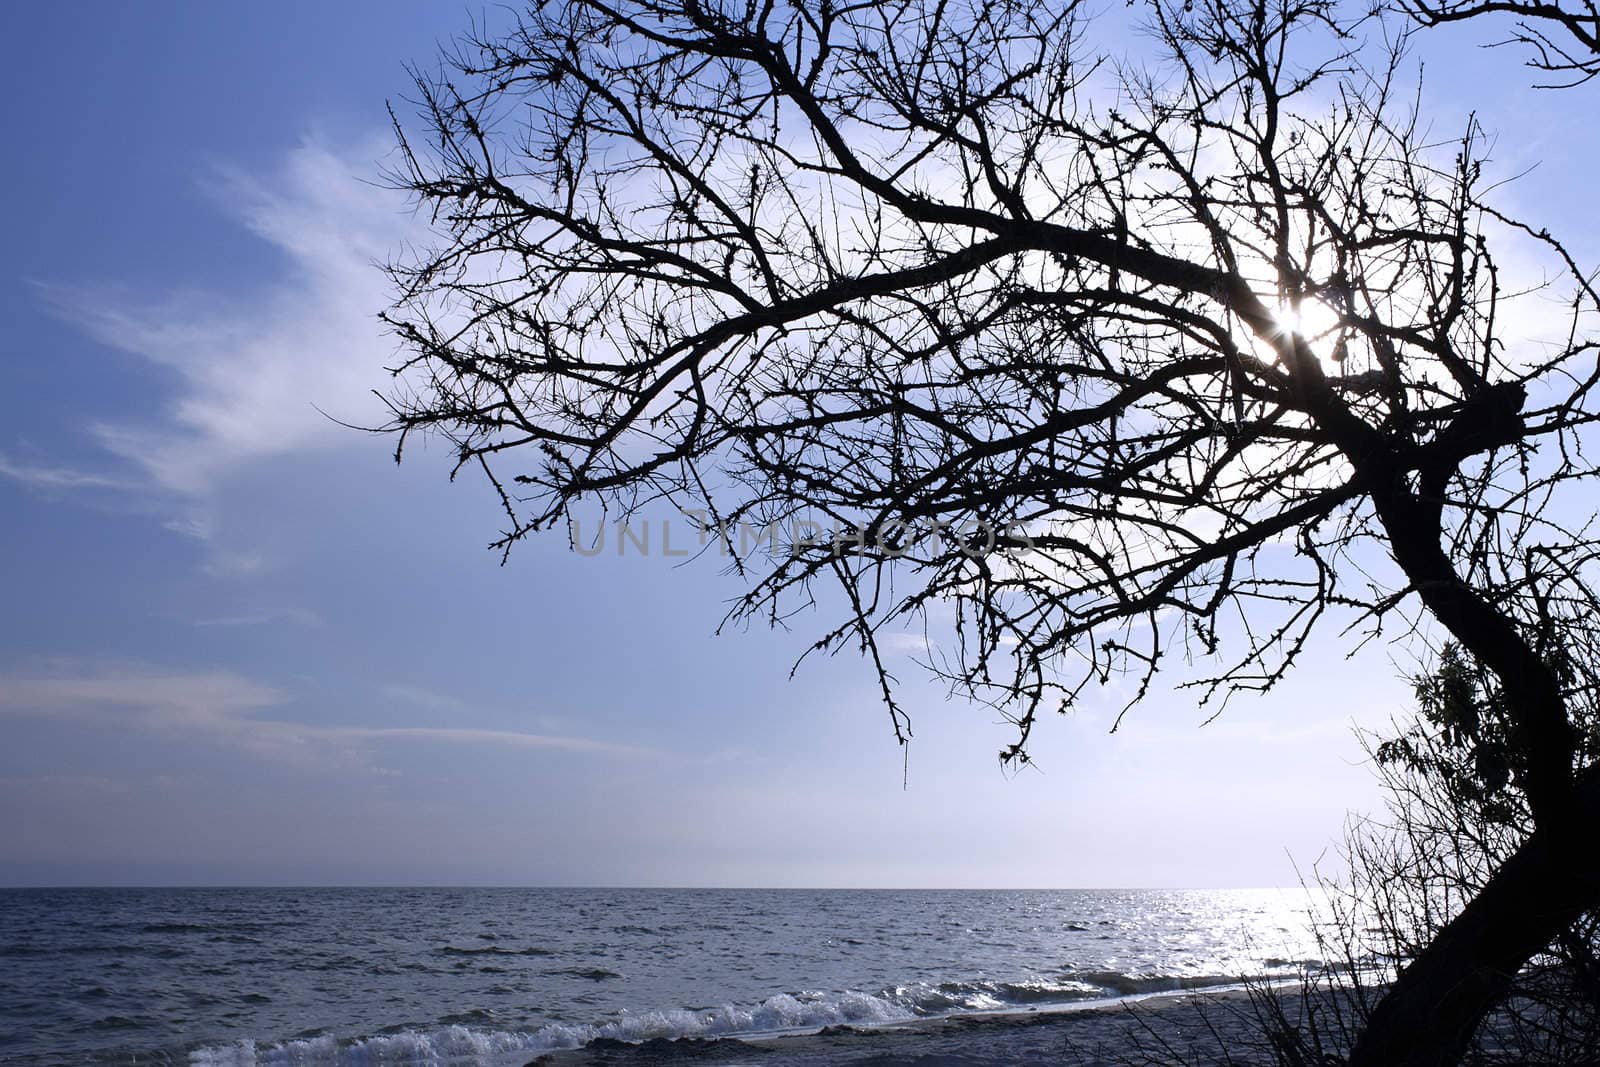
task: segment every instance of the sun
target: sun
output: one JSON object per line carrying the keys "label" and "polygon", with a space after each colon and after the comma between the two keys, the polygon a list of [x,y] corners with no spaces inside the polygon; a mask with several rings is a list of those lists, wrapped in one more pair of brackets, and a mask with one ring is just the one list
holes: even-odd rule
{"label": "sun", "polygon": [[1276,309],[1273,316],[1277,328],[1284,333],[1297,335],[1309,341],[1314,341],[1331,335],[1339,327],[1339,314],[1320,300],[1304,299],[1295,304],[1283,304]]}
{"label": "sun", "polygon": [[1336,310],[1319,300],[1306,298],[1296,304],[1286,303],[1278,306],[1273,313],[1274,325],[1282,336],[1294,336],[1304,341],[1327,367],[1340,363],[1344,357],[1340,315]]}

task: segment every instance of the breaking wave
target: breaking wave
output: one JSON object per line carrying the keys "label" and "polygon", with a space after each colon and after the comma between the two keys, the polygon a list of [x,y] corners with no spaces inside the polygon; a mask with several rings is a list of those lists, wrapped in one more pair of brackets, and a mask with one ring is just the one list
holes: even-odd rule
{"label": "breaking wave", "polygon": [[587,1025],[555,1023],[522,1032],[457,1024],[342,1040],[326,1035],[265,1044],[251,1041],[200,1048],[189,1055],[191,1067],[376,1067],[382,1065],[467,1065],[474,1067],[517,1067],[543,1052],[582,1047],[596,1041],[643,1042],[653,1040],[742,1037],[809,1031],[840,1025],[873,1027],[937,1016],[1101,1002],[1144,994],[1226,986],[1239,982],[1238,977],[1134,975],[1094,970],[1058,980],[916,983],[876,992],[778,994],[756,1004],[627,1013],[607,1021]]}

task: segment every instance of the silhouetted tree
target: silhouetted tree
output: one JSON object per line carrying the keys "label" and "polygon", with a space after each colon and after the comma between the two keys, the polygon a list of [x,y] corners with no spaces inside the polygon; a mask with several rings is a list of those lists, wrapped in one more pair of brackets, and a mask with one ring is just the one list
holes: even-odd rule
{"label": "silhouetted tree", "polygon": [[[1583,441],[1593,414],[1596,291],[1560,243],[1496,209],[1477,123],[1438,143],[1399,73],[1406,39],[1390,25],[1316,0],[1155,0],[1144,27],[1155,53],[1142,65],[1095,48],[1077,4],[1013,0],[781,3],[756,0],[569,0],[528,11],[508,33],[463,41],[442,73],[417,77],[426,134],[400,134],[401,181],[433,217],[442,243],[393,269],[402,297],[389,317],[403,344],[392,430],[438,432],[492,480],[510,520],[498,547],[570,521],[574,505],[591,498],[628,514],[658,499],[699,514],[715,538],[739,523],[799,531],[779,551],[742,557],[750,587],[734,616],[785,619],[829,580],[846,610],[816,647],[858,643],[876,668],[897,737],[908,730],[878,643],[883,632],[952,619],[932,668],[1017,722],[1007,759],[1022,761],[1037,714],[1128,671],[1140,696],[1172,653],[1216,663],[1202,696],[1273,686],[1330,614],[1404,636],[1425,610],[1495,682],[1506,773],[1527,800],[1533,827],[1477,895],[1410,962],[1373,1014],[1353,1063],[1451,1063],[1515,971],[1600,898],[1600,772],[1577,759],[1572,680],[1553,666],[1549,644],[1594,616]],[[1503,284],[1494,251],[1512,242],[1562,280],[1539,310],[1564,322],[1535,343],[1506,328],[1521,282]]]}
{"label": "silhouetted tree", "polygon": [[[1324,880],[1315,925],[1319,943],[1331,963],[1305,972],[1298,990],[1263,984],[1252,988],[1249,1008],[1266,1062],[1288,1067],[1342,1062],[1382,1006],[1389,966],[1417,958],[1451,920],[1476,898],[1538,828],[1511,768],[1517,759],[1509,730],[1516,713],[1504,705],[1499,680],[1448,641],[1414,680],[1417,718],[1394,724],[1394,736],[1364,735],[1386,798],[1383,812],[1351,819],[1342,850],[1345,870],[1338,880]],[[1505,991],[1466,1041],[1459,1062],[1470,1065],[1567,1065],[1600,1063],[1600,914],[1584,910],[1507,980]],[[1596,662],[1595,627],[1564,619],[1559,628],[1573,643],[1544,642],[1545,654],[1567,693],[1578,745],[1575,761],[1586,768],[1600,758],[1600,689],[1592,675]]]}
{"label": "silhouetted tree", "polygon": [[[1392,959],[1412,959],[1457,912],[1481,892],[1497,871],[1536,832],[1536,821],[1510,770],[1517,760],[1510,734],[1515,714],[1503,704],[1503,688],[1493,675],[1472,662],[1457,645],[1445,644],[1433,670],[1414,680],[1422,721],[1372,750],[1391,802],[1386,820],[1358,825],[1349,843],[1366,904],[1363,921]],[[1504,1000],[1476,1036],[1468,1062],[1563,1065],[1600,1062],[1600,924],[1592,905],[1539,950],[1533,964],[1512,976]],[[1543,644],[1545,658],[1562,683],[1577,736],[1577,763],[1590,767],[1600,755],[1600,707],[1596,706],[1594,627],[1562,623]]]}
{"label": "silhouetted tree", "polygon": [[1600,74],[1600,8],[1591,0],[1408,0],[1401,0],[1402,9],[1425,25],[1484,20],[1510,15],[1515,26],[1509,39],[1501,43],[1523,45],[1530,53],[1526,63],[1535,70],[1556,76],[1557,80],[1543,84],[1547,88],[1568,88],[1584,83]]}

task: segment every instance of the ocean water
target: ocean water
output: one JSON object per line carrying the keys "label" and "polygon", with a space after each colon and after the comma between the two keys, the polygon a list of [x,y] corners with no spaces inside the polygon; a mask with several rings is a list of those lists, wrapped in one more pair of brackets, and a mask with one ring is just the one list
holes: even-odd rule
{"label": "ocean water", "polygon": [[949,1013],[1029,1008],[1294,974],[1320,962],[1306,923],[1307,896],[1292,890],[1162,891],[883,891],[877,890],[432,889],[114,889],[0,890],[0,1062],[35,1064],[442,1064],[503,1067],[596,1039],[744,1035],[847,1024],[870,1025]]}

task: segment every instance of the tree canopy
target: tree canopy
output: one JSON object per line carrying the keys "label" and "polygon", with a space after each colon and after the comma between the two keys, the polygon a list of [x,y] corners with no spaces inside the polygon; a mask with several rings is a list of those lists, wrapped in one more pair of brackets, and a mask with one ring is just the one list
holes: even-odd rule
{"label": "tree canopy", "polygon": [[[1379,633],[1431,618],[1493,681],[1507,771],[1528,797],[1549,855],[1526,879],[1564,869],[1560,908],[1600,896],[1600,870],[1568,861],[1600,793],[1581,761],[1570,709],[1593,675],[1550,654],[1595,611],[1586,439],[1594,408],[1600,293],[1560,240],[1499,207],[1488,136],[1473,117],[1441,136],[1407,67],[1405,26],[1319,0],[1152,0],[1131,25],[1073,2],[998,0],[785,3],[759,0],[568,0],[528,9],[508,32],[463,39],[440,70],[417,72],[421,123],[396,120],[403,161],[395,177],[432,216],[440,242],[392,268],[401,296],[388,316],[405,352],[390,396],[396,433],[437,432],[492,481],[509,517],[498,547],[566,523],[586,500],[630,513],[659,500],[704,516],[714,532],[744,522],[854,531],[743,559],[750,585],[735,614],[780,620],[813,601],[814,583],[836,582],[846,613],[822,623],[817,648],[857,642],[877,668],[898,737],[908,726],[877,643],[884,631],[952,619],[931,668],[1010,714],[1020,729],[1005,757],[1022,760],[1038,713],[1127,671],[1141,694],[1173,653],[1213,662],[1208,692],[1273,686],[1330,613]],[[1376,1015],[1363,1062],[1446,1062],[1457,1032],[1495,995],[1497,975],[1536,952],[1544,926],[1502,937],[1505,902],[1490,903],[1396,984],[1393,1002],[1435,1018],[1419,1030]],[[1534,284],[1502,267],[1509,251],[1542,264]],[[1417,8],[1424,20],[1467,9]]]}

